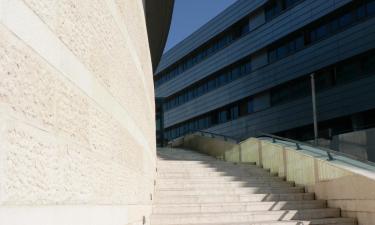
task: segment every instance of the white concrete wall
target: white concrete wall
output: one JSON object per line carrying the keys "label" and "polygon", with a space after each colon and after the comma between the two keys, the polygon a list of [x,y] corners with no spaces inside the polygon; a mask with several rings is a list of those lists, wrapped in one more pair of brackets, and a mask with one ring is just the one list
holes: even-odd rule
{"label": "white concrete wall", "polygon": [[0,0],[0,224],[9,225],[33,224],[92,225],[142,224],[144,215],[148,224],[155,172],[154,95],[151,64],[142,0]]}

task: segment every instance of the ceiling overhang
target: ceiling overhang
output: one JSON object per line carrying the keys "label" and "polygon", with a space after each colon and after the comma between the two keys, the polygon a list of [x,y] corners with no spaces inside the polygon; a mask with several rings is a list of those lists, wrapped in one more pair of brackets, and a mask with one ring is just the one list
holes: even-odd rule
{"label": "ceiling overhang", "polygon": [[168,36],[172,15],[174,3],[174,0],[143,0],[143,4],[145,9],[145,13],[147,28],[149,44],[150,48],[153,70],[155,71],[161,58]]}

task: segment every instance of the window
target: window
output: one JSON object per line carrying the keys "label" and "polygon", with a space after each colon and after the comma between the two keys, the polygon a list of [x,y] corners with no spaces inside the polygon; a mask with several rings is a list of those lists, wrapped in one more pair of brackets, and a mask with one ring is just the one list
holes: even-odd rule
{"label": "window", "polygon": [[288,50],[288,54],[295,52],[295,40],[291,40],[293,41],[290,41],[287,45]]}
{"label": "window", "polygon": [[369,16],[375,15],[375,1],[371,0],[369,1],[368,2],[366,6],[366,11]]}
{"label": "window", "polygon": [[270,107],[270,97],[269,92],[265,92],[260,94],[259,94],[254,97],[254,102],[253,100],[254,108],[254,112],[256,112]]}
{"label": "window", "polygon": [[366,9],[365,5],[361,5],[363,6],[359,6],[356,10],[355,12],[356,14],[356,19],[358,20],[362,19],[366,17]]}
{"label": "window", "polygon": [[210,91],[216,88],[216,80],[214,79],[212,79],[208,81],[208,91]]}
{"label": "window", "polygon": [[350,25],[353,21],[353,16],[352,12],[349,12],[345,14],[340,17],[339,20],[340,27],[343,28]]}
{"label": "window", "polygon": [[204,129],[205,125],[204,127],[204,119],[199,119],[198,122],[198,129],[201,129],[199,130]]}
{"label": "window", "polygon": [[250,114],[254,112],[254,108],[253,99],[251,99],[247,101],[247,113]]}
{"label": "window", "polygon": [[214,125],[218,124],[218,115],[215,113],[211,113],[211,117],[210,115],[211,120],[211,124]]}
{"label": "window", "polygon": [[360,75],[360,63],[358,62],[351,62],[347,63],[343,63],[343,64],[338,66],[337,68],[336,77],[336,81],[338,84],[343,83],[344,83],[350,80],[355,79],[356,76]]}
{"label": "window", "polygon": [[295,48],[297,51],[302,49],[304,46],[304,36],[302,35],[298,37],[295,39]]}
{"label": "window", "polygon": [[283,9],[282,5],[282,1],[278,0],[274,0],[276,1],[271,1],[271,3],[265,7],[265,13],[266,21],[269,21],[281,13]]}
{"label": "window", "polygon": [[227,75],[228,74],[224,73],[220,75],[219,78],[219,86],[223,85],[227,83]]}
{"label": "window", "polygon": [[327,89],[333,86],[333,73],[332,69],[325,69],[325,70],[318,72],[315,77],[315,85],[316,91],[319,91]]}
{"label": "window", "polygon": [[245,64],[246,70],[246,74],[250,73],[252,71],[251,62],[250,61]]}
{"label": "window", "polygon": [[271,105],[277,105],[282,103],[287,102],[290,96],[290,90],[289,83],[287,83],[283,85],[275,88],[271,90]]}
{"label": "window", "polygon": [[240,77],[240,67],[237,67],[233,69],[231,74],[232,80],[234,80]]}
{"label": "window", "polygon": [[316,39],[318,40],[323,38],[327,36],[328,36],[329,32],[328,27],[327,25],[325,25],[318,27],[316,30]]}
{"label": "window", "polygon": [[196,87],[194,87],[192,91],[193,93],[193,98],[195,98],[199,96],[198,93],[198,88]]}
{"label": "window", "polygon": [[218,121],[219,123],[223,123],[227,122],[227,118],[228,120],[227,115],[227,111],[225,110],[220,112],[219,111]]}
{"label": "window", "polygon": [[272,49],[274,50],[269,51],[268,58],[269,58],[269,62],[271,63],[277,60],[277,53],[276,49]]}
{"label": "window", "polygon": [[188,92],[189,100],[190,100],[194,98],[194,94],[193,90],[191,90]]}
{"label": "window", "polygon": [[299,0],[285,0],[285,8],[289,8],[296,4],[298,1],[301,1]]}
{"label": "window", "polygon": [[248,23],[244,23],[241,28],[241,36],[242,36],[246,35],[249,31],[249,23],[247,22]]}
{"label": "window", "polygon": [[340,19],[335,19],[331,21],[330,24],[330,30],[332,33],[336,32],[340,29],[339,20]]}
{"label": "window", "polygon": [[310,81],[310,77],[301,77],[303,78],[298,78],[298,79],[291,82],[290,82],[288,90],[289,94],[287,101],[291,101],[308,95],[311,93]]}
{"label": "window", "polygon": [[233,120],[237,119],[239,116],[239,108],[237,105],[230,108],[230,119]]}
{"label": "window", "polygon": [[202,95],[203,93],[203,88],[200,84],[200,86],[198,86],[196,90],[197,90],[197,94],[196,97],[198,97]]}
{"label": "window", "polygon": [[375,55],[370,55],[366,57],[363,62],[363,71],[365,75],[375,75]]}
{"label": "window", "polygon": [[284,46],[279,46],[281,47],[277,48],[277,57],[278,59],[286,57],[289,53],[288,46],[289,45],[282,45]]}
{"label": "window", "polygon": [[244,116],[248,114],[247,111],[247,102],[246,100],[242,100],[238,105],[239,105],[239,117],[240,117]]}

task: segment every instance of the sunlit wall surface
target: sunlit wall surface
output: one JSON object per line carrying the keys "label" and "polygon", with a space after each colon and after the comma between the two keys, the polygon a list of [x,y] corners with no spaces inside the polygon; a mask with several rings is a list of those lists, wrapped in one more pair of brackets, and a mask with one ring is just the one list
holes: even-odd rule
{"label": "sunlit wall surface", "polygon": [[116,225],[149,223],[155,172],[155,135],[153,73],[143,1],[125,0],[61,0],[57,1],[43,0],[2,0],[0,6],[0,224],[61,224],[68,225],[81,224]]}

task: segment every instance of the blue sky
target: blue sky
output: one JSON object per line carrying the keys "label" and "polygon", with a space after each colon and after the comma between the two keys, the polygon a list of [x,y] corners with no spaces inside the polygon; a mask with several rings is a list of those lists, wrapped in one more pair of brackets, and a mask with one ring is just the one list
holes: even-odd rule
{"label": "blue sky", "polygon": [[165,50],[165,52],[178,43],[184,39],[196,30],[236,1],[237,0],[175,0],[175,3],[173,15],[172,22],[168,39]]}

